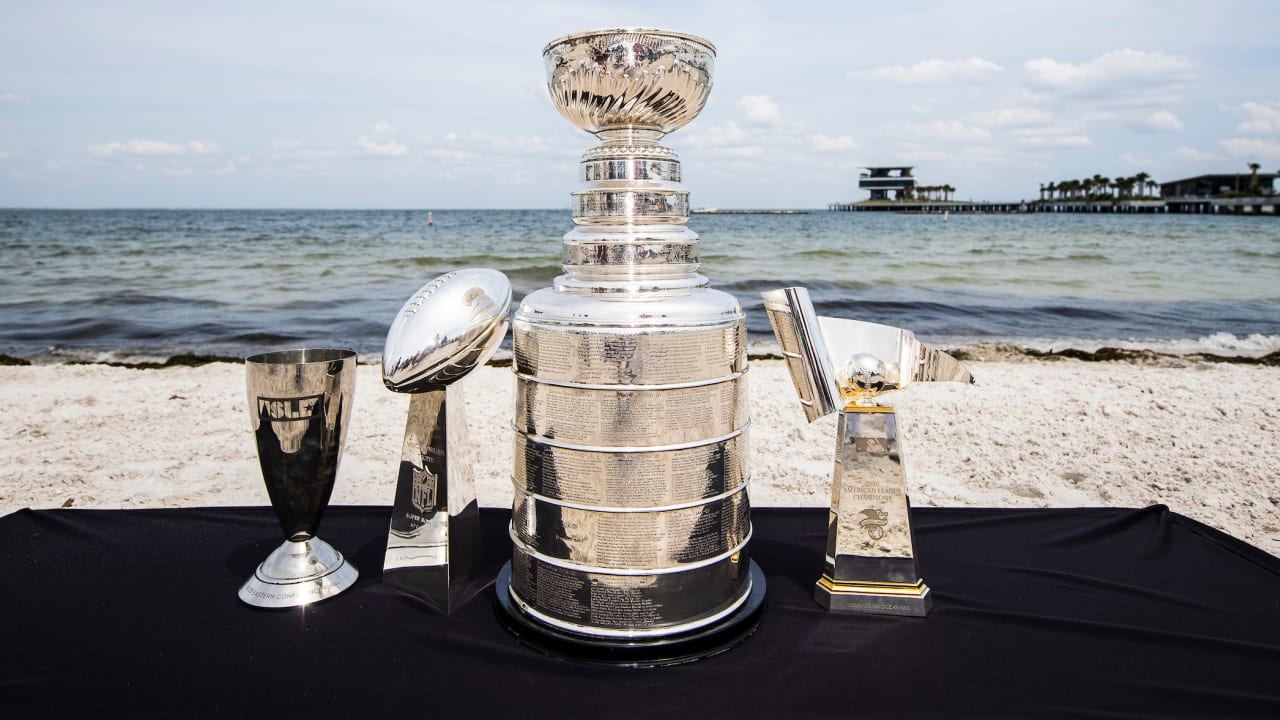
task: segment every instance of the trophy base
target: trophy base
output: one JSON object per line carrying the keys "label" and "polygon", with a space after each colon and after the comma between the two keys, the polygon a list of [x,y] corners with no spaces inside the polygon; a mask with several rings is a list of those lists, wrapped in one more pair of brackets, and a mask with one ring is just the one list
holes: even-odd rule
{"label": "trophy base", "polygon": [[254,575],[239,589],[239,599],[250,605],[263,608],[285,608],[305,605],[337,595],[354,584],[358,576],[358,570],[343,557],[341,553],[318,537],[299,541],[287,540],[269,555],[258,567]]}
{"label": "trophy base", "polygon": [[912,583],[841,581],[834,580],[825,575],[816,582],[814,599],[821,606],[830,612],[894,615],[902,616],[925,617],[932,608],[931,591],[922,579]]}
{"label": "trophy base", "polygon": [[731,614],[710,626],[674,635],[652,638],[589,638],[549,626],[523,614],[515,604],[507,590],[510,584],[511,564],[504,565],[496,580],[497,612],[499,622],[522,642],[545,654],[574,661],[623,667],[655,667],[689,663],[725,652],[743,641],[755,631],[763,614],[765,595],[765,578],[753,560],[750,564],[751,589],[742,605]]}

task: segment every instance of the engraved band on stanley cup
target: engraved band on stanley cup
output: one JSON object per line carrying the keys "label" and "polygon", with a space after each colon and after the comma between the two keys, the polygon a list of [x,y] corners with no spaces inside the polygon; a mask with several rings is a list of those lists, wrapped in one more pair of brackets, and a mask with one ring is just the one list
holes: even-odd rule
{"label": "engraved band on stanley cup", "polygon": [[745,318],[734,296],[708,288],[698,269],[697,235],[688,228],[688,192],[681,187],[679,159],[657,140],[687,123],[701,110],[710,88],[715,47],[695,36],[655,30],[611,30],[573,35],[551,42],[544,50],[549,89],[560,113],[604,142],[583,155],[578,188],[572,193],[575,227],[563,237],[563,276],[524,299],[513,320],[514,369],[517,377],[512,561],[503,578],[517,615],[570,637],[640,642],[736,624],[756,625],[765,585],[747,553],[751,530],[747,493],[749,420]]}

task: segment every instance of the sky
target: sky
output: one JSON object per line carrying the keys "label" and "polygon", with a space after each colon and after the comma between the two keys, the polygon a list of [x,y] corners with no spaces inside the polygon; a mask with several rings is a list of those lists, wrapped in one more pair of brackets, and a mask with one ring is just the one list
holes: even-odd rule
{"label": "sky", "polygon": [[1035,199],[1041,183],[1102,175],[1113,178],[1145,172],[1161,182],[1210,172],[1280,171],[1280,2],[1222,2],[982,2],[713,2],[650,0],[579,2],[76,2],[0,0],[0,207],[568,208],[581,154],[597,141],[559,116],[547,95],[541,50],[552,39],[580,31],[619,27],[657,27],[701,35],[718,47],[713,89],[701,116],[663,141],[679,153],[692,208],[818,208],[868,197],[857,189],[858,172],[865,165],[913,165],[920,184],[954,186],[957,200]]}

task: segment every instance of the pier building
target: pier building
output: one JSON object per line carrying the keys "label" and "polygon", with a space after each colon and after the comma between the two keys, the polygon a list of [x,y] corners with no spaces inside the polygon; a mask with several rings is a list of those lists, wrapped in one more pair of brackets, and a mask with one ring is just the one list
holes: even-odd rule
{"label": "pier building", "polygon": [[[913,166],[896,166],[894,167],[868,167],[864,168],[867,172],[860,174],[859,189],[870,191],[870,201],[904,200],[913,197],[916,181],[911,173]],[[893,198],[888,197],[890,192],[894,193]]]}

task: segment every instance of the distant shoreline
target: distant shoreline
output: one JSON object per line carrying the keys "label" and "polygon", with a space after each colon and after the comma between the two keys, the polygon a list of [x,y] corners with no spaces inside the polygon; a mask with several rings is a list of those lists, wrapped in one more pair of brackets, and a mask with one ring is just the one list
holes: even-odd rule
{"label": "distant shoreline", "polygon": [[703,208],[693,210],[689,213],[696,215],[716,214],[725,215],[799,215],[810,214],[811,210],[787,209],[732,209]]}
{"label": "distant shoreline", "polygon": [[[1101,347],[1094,351],[1070,349],[1044,351],[1009,343],[983,343],[946,348],[949,353],[963,361],[992,362],[1021,362],[1075,360],[1086,362],[1120,362],[1157,367],[1181,366],[1189,362],[1198,362],[1269,366],[1280,366],[1280,351],[1261,356],[1223,355],[1202,352],[1179,354],[1111,347]],[[0,366],[102,366],[144,370],[197,367],[217,363],[243,363],[243,358],[229,355],[185,353],[152,358],[139,351],[123,357],[136,359],[106,360],[66,359],[39,357],[33,360],[0,353]],[[511,362],[509,349],[498,352],[487,364],[494,367],[509,367]],[[783,356],[773,351],[758,352],[749,352],[749,360],[780,360]],[[380,358],[374,353],[366,353],[359,360],[362,365],[380,364]]]}

